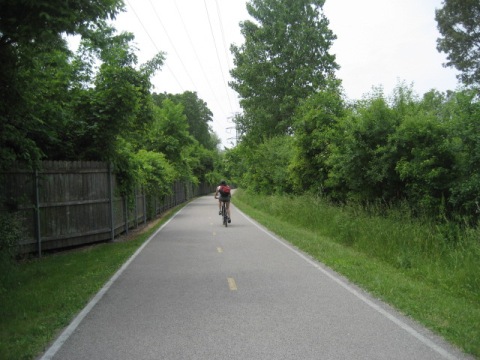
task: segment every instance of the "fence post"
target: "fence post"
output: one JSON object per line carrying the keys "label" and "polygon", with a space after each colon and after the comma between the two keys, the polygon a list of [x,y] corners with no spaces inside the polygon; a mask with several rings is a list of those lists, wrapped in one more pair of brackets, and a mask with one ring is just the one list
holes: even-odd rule
{"label": "fence post", "polygon": [[108,165],[108,182],[109,200],[110,214],[111,234],[111,239],[113,242],[114,238],[114,232],[115,234],[114,225],[114,217],[113,200],[113,196],[112,175],[112,167],[110,162]]}
{"label": "fence post", "polygon": [[39,190],[38,169],[37,171],[37,168],[34,173],[34,191],[35,203],[34,207],[35,215],[35,234],[37,242],[37,247],[38,257],[40,258],[42,255],[41,241],[40,216],[39,192]]}
{"label": "fence post", "polygon": [[125,233],[128,235],[129,228],[128,203],[128,195],[123,196],[124,208]]}
{"label": "fence post", "polygon": [[143,208],[144,220],[144,224],[146,224],[147,220],[147,208],[146,199],[147,201],[146,195],[144,187],[142,190],[143,196]]}
{"label": "fence post", "polygon": [[134,206],[135,224],[135,228],[139,227],[138,226],[138,218],[137,195],[137,188],[135,185],[134,192]]}

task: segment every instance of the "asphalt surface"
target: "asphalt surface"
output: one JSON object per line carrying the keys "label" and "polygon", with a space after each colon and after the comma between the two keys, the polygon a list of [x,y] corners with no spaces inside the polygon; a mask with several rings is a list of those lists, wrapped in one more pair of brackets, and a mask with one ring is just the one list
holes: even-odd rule
{"label": "asphalt surface", "polygon": [[213,195],[197,199],[186,206],[152,236],[106,285],[49,348],[41,359],[91,360],[152,359],[243,359],[383,359],[465,359],[469,358],[429,332],[356,287],[323,265],[318,263],[267,231],[232,206],[232,222],[228,228],[223,227]]}

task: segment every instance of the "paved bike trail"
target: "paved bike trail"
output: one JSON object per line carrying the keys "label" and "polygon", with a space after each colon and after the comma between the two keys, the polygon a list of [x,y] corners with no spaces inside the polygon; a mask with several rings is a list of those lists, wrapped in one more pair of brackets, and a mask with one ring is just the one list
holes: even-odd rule
{"label": "paved bike trail", "polygon": [[332,271],[302,253],[264,229],[232,206],[232,222],[227,229],[222,225],[216,202],[211,195],[193,200],[153,235],[106,285],[51,346],[41,359],[95,360],[122,359],[209,359],[273,359],[411,359],[470,359],[426,330],[365,293]]}

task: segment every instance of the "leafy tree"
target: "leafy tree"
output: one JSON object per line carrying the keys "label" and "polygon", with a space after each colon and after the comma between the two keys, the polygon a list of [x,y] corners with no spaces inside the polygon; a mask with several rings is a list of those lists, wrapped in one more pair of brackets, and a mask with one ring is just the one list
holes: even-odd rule
{"label": "leafy tree", "polygon": [[189,164],[187,155],[190,153],[190,147],[194,145],[196,141],[188,132],[188,124],[185,116],[183,112],[183,105],[174,103],[171,99],[165,99],[160,107],[155,107],[155,119],[149,130],[148,137],[145,147],[148,150],[164,154],[166,158],[175,168],[183,180],[192,180],[192,170]]}
{"label": "leafy tree", "polygon": [[6,169],[13,161],[20,161],[33,165],[44,155],[45,151],[52,151],[61,141],[57,135],[57,129],[69,120],[68,105],[68,87],[72,71],[67,63],[68,55],[63,41],[59,41],[53,49],[44,45],[37,45],[34,51],[26,48],[22,53],[25,58],[11,66],[7,63],[2,69],[8,72],[9,79],[0,84],[0,92],[6,92],[0,103],[0,169]]}
{"label": "leafy tree", "polygon": [[149,195],[155,195],[161,197],[171,194],[172,186],[176,176],[176,172],[173,166],[168,162],[163,154],[142,149],[136,155],[137,163],[140,165],[137,170],[139,175],[138,178],[138,182]]}
{"label": "leafy tree", "polygon": [[[56,104],[65,104],[61,89],[65,86],[65,64],[67,49],[66,43],[62,38],[62,34],[86,34],[103,26],[107,18],[113,19],[123,8],[123,2],[119,0],[102,0],[95,2],[81,0],[74,3],[55,0],[51,1],[19,1],[5,0],[0,2],[0,85],[0,134],[0,168],[6,168],[14,161],[19,160],[32,164],[43,156],[38,144],[46,140],[52,146],[61,142],[54,130],[58,124],[55,120],[50,123],[41,117],[46,114],[50,115],[54,112],[56,95],[61,99]],[[54,81],[47,81],[49,72],[54,75]],[[47,94],[48,89],[53,93]],[[55,116],[57,121],[61,117]]]}
{"label": "leafy tree", "polygon": [[292,160],[293,154],[292,137],[288,135],[284,135],[268,139],[254,149],[250,149],[249,154],[246,159],[247,167],[248,171],[244,174],[243,179],[244,184],[247,184],[247,188],[263,194],[286,193],[291,192],[292,188],[287,169]]}
{"label": "leafy tree", "polygon": [[[137,71],[134,67],[137,58],[132,54],[129,43],[132,39],[131,34],[121,34],[117,36],[111,36],[108,32],[95,38],[100,44],[93,44],[91,39],[85,43],[85,51],[98,51],[98,55],[102,62],[96,76],[91,78],[92,85],[78,91],[78,97],[74,103],[75,119],[69,130],[71,136],[70,141],[74,144],[76,157],[81,159],[115,161],[116,143],[119,134],[130,141],[139,149],[143,141],[145,131],[153,122],[154,115],[150,92],[151,86],[150,78],[155,70],[163,64],[163,53],[159,54]],[[97,48],[104,42],[108,42],[108,46],[104,48]]]}
{"label": "leafy tree", "polygon": [[220,175],[216,178],[216,184],[221,178],[225,179],[229,179],[230,184],[235,184],[235,185],[243,188],[247,188],[248,184],[245,180],[245,175],[248,171],[247,158],[247,153],[249,152],[249,148],[245,144],[244,142],[240,142],[238,145],[221,153],[221,162],[217,164],[216,168]]}
{"label": "leafy tree", "polygon": [[345,106],[338,89],[332,88],[328,88],[313,95],[300,105],[295,116],[294,131],[294,140],[295,156],[289,168],[290,176],[294,184],[295,190],[300,193],[310,190],[317,192],[324,192],[324,184],[328,176],[329,168],[327,164],[327,160],[329,156],[329,145],[334,140],[336,128],[341,118],[345,116]]}
{"label": "leafy tree", "polygon": [[38,42],[43,42],[46,37],[55,37],[64,32],[68,34],[74,34],[81,33],[102,21],[106,19],[114,19],[117,14],[123,9],[124,5],[122,0],[100,0],[93,2],[90,0],[80,0],[73,2],[66,2],[62,0],[39,0],[35,1],[21,0],[3,0],[0,4],[0,23],[1,41],[2,45],[22,44],[33,41]]}
{"label": "leafy tree", "polygon": [[437,49],[447,54],[447,66],[452,66],[461,72],[459,79],[466,85],[480,86],[480,2],[475,0],[444,0],[442,9],[436,9],[436,17],[437,25],[442,37],[437,40]]}
{"label": "leafy tree", "polygon": [[212,143],[211,133],[212,131],[209,124],[212,120],[213,114],[207,106],[207,103],[200,99],[195,92],[187,91],[174,97],[184,106],[184,112],[186,116],[189,127],[188,128],[190,133],[201,145],[207,149],[216,149],[217,144]]}
{"label": "leafy tree", "polygon": [[246,42],[240,46],[232,45],[231,50],[233,54],[235,67],[230,71],[233,79],[230,85],[240,96],[240,103],[246,115],[238,118],[240,131],[257,139],[290,133],[292,125],[292,117],[299,101],[320,90],[333,75],[338,66],[335,62],[335,57],[328,52],[335,37],[328,27],[328,21],[322,11],[324,0],[252,0],[246,4],[248,12],[256,21],[246,20],[239,25]]}
{"label": "leafy tree", "polygon": [[204,147],[200,143],[196,142],[189,148],[188,155],[189,165],[195,178],[200,182],[205,182],[213,184],[219,183],[218,182],[219,177],[215,178],[217,175],[217,166],[219,157],[219,153],[217,149],[213,150],[210,150]]}
{"label": "leafy tree", "polygon": [[[405,198],[405,183],[400,177],[397,167],[397,163],[404,154],[400,149],[409,152],[408,145],[405,149],[395,142],[395,135],[403,122],[411,118],[418,122],[434,117],[438,121],[430,103],[422,106],[411,88],[400,82],[394,90],[392,96],[386,99],[382,88],[375,89],[373,93],[363,99],[352,104],[344,117],[339,120],[330,139],[326,164],[329,171],[325,186],[327,190],[331,192],[334,197],[342,200],[351,199],[367,202],[373,201],[394,202]],[[427,116],[422,113],[422,108],[429,108],[423,112],[431,115]],[[410,145],[416,142],[413,138]]]}
{"label": "leafy tree", "polygon": [[455,154],[449,140],[449,132],[445,123],[439,122],[437,118],[429,114],[419,113],[414,116],[407,116],[391,137],[392,148],[395,153],[396,165],[395,169],[403,183],[403,194],[411,206],[431,214],[437,214],[443,203],[449,199],[452,182],[457,176],[457,172],[455,168]]}
{"label": "leafy tree", "polygon": [[446,101],[445,106],[449,108],[451,116],[448,126],[448,132],[451,139],[452,150],[455,154],[456,158],[455,166],[457,171],[452,184],[450,203],[457,214],[467,217],[469,220],[474,222],[480,220],[480,123],[478,120],[480,117],[480,103],[475,91],[466,90],[454,94]]}
{"label": "leafy tree", "polygon": [[212,137],[213,132],[209,124],[212,120],[213,113],[211,111],[208,107],[206,102],[199,98],[196,92],[187,91],[180,94],[153,94],[153,99],[157,105],[161,106],[163,100],[167,98],[178,104],[183,104],[184,112],[187,120],[189,133],[204,147],[207,149],[215,149],[219,143],[218,137]]}
{"label": "leafy tree", "polygon": [[392,180],[395,165],[388,157],[388,139],[395,131],[396,127],[399,123],[399,119],[382,94],[374,94],[371,98],[360,101],[355,105],[355,109],[347,114],[340,122],[329,146],[330,153],[326,162],[329,172],[326,187],[340,199],[344,200],[346,198],[363,201],[368,201],[390,197],[389,193],[396,190]]}
{"label": "leafy tree", "polygon": [[25,85],[23,92],[24,105],[20,110],[16,110],[16,116],[25,120],[18,124],[24,135],[41,154],[39,155],[54,160],[96,160],[115,161],[117,137],[121,133],[135,143],[142,141],[146,126],[153,121],[150,90],[151,86],[150,77],[162,66],[164,58],[162,52],[145,64],[138,70],[134,69],[137,59],[130,44],[134,37],[130,33],[115,34],[115,29],[107,27],[84,31],[89,36],[82,40],[79,53],[74,57],[63,47],[64,41],[52,49],[46,47],[43,53],[37,52],[27,65],[20,63],[17,78],[22,80]]}
{"label": "leafy tree", "polygon": [[419,105],[419,110],[428,113],[430,113],[437,117],[439,121],[444,122],[451,118],[451,112],[445,104],[449,97],[453,95],[453,91],[448,91],[446,94],[433,89],[428,92],[424,94],[422,99]]}

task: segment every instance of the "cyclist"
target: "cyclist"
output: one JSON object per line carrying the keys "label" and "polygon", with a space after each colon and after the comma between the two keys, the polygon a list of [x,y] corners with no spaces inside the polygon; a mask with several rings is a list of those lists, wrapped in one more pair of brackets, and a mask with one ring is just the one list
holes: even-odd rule
{"label": "cyclist", "polygon": [[219,215],[222,215],[221,208],[222,202],[225,202],[226,206],[227,213],[228,219],[228,223],[231,223],[230,212],[230,208],[229,208],[231,196],[230,189],[225,180],[222,180],[216,190],[214,197],[215,199],[219,199],[218,205],[219,203]]}

